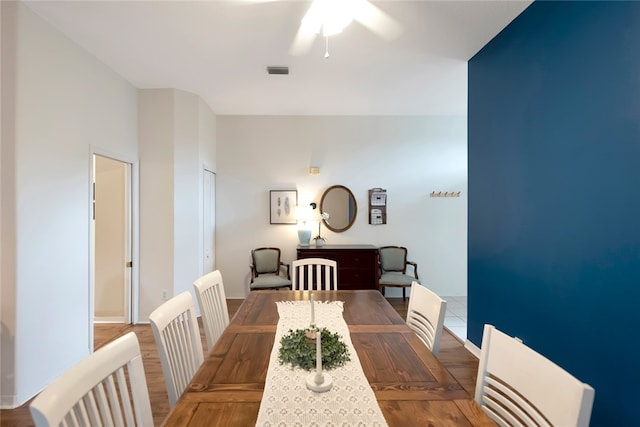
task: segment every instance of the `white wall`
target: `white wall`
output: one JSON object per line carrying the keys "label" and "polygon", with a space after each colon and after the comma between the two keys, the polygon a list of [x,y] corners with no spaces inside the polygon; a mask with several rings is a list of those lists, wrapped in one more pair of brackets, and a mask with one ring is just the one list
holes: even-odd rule
{"label": "white wall", "polygon": [[186,290],[193,292],[193,283],[202,273],[202,254],[203,164],[215,170],[215,115],[197,95],[173,89],[139,89],[139,136],[141,164],[140,169],[140,266],[140,321],[147,321],[149,314],[163,302],[162,295],[166,289],[169,298]]}
{"label": "white wall", "polygon": [[[243,298],[248,291],[250,249],[260,246],[278,246],[283,250],[283,261],[289,262],[295,258],[298,240],[295,225],[269,225],[269,189],[297,189],[299,203],[319,202],[324,189],[335,184],[345,185],[355,194],[359,213],[353,227],[340,235],[322,228],[328,244],[396,244],[408,247],[410,260],[417,261],[421,281],[441,295],[466,295],[467,251],[467,197],[466,117],[313,117],[217,116],[217,180],[216,221],[217,266],[223,274],[227,296],[233,298]],[[375,187],[385,188],[388,192],[387,225],[372,226],[368,224],[367,207],[367,190]],[[431,191],[461,191],[460,198],[429,198]],[[308,174],[308,166],[320,166],[320,174],[314,177]],[[400,296],[400,289],[388,289],[388,296]]]}
{"label": "white wall", "polygon": [[199,159],[199,145],[198,141],[199,133],[199,97],[191,93],[175,91],[175,110],[174,183],[174,274],[175,294],[193,290],[193,282],[202,274],[202,257],[199,251],[201,240],[201,229],[199,221],[202,211],[201,207],[202,192],[201,188],[202,178],[202,168]]}
{"label": "white wall", "polygon": [[139,130],[140,170],[140,278],[139,311],[140,319],[144,321],[153,310],[162,303],[162,293],[165,289],[170,297],[173,293],[173,198],[174,190],[173,167],[173,136],[174,132],[173,109],[173,90],[163,89],[139,89]]}
{"label": "white wall", "polygon": [[[168,289],[170,295],[188,288],[201,273],[202,166],[216,171],[215,115],[197,95],[170,90],[137,91],[133,86],[37,16],[22,2],[0,2],[2,19],[2,197],[1,308],[1,353],[0,406],[13,407],[26,401],[92,350],[89,265],[90,205],[91,200],[90,167],[94,151],[140,162],[140,320],[145,321],[149,313],[161,303],[161,290]],[[140,149],[138,154],[138,113],[141,125]],[[47,354],[47,363],[42,363],[42,354]],[[174,212],[174,202],[181,206]]]}
{"label": "white wall", "polygon": [[0,404],[2,408],[15,406],[15,370],[14,357],[15,345],[14,340],[15,332],[15,188],[13,184],[15,167],[15,86],[16,72],[15,68],[16,56],[16,20],[17,6],[0,1],[0,15],[1,47],[0,51],[2,55],[0,75],[1,80],[0,91],[0,132],[0,193],[1,197],[0,210]]}
{"label": "white wall", "polygon": [[[204,200],[205,184],[204,169],[216,173],[216,117],[206,103],[201,99],[199,99],[199,155],[200,163],[199,194],[204,195],[199,199],[200,203],[198,207],[199,216],[198,221],[200,225],[199,236],[202,236],[199,240],[200,267],[201,265],[200,276],[210,272],[204,270],[205,239],[210,237],[210,233],[214,235],[213,242],[207,242],[206,247],[213,249],[210,254],[212,262],[215,268],[216,255],[215,250],[215,210],[211,213],[214,217],[212,222],[210,218],[206,219],[208,226],[214,228],[212,232],[210,228],[205,229],[205,209]],[[210,208],[215,208],[215,199],[213,200]],[[215,198],[215,188],[213,188],[213,197]],[[212,184],[215,186],[215,177]]]}
{"label": "white wall", "polygon": [[[13,400],[21,403],[32,397],[61,372],[88,354],[94,345],[90,342],[89,283],[90,153],[90,145],[129,158],[137,158],[136,123],[136,91],[130,84],[47,24],[22,3],[2,2],[3,13],[16,7],[12,20],[16,30],[15,36],[5,34],[3,25],[3,68],[6,59],[12,60],[15,73],[15,96],[11,103],[15,109],[13,140],[6,143],[15,148],[13,186],[16,201],[2,197],[3,210],[11,211],[15,218],[15,276],[13,282],[2,284],[16,294],[13,303],[14,321],[5,321],[4,309],[2,315],[3,331],[2,354],[10,353],[15,359],[14,377],[9,378],[3,373],[3,405]],[[11,44],[16,53],[14,58],[5,58],[5,43]],[[46,363],[42,363],[42,354],[47,354]]]}

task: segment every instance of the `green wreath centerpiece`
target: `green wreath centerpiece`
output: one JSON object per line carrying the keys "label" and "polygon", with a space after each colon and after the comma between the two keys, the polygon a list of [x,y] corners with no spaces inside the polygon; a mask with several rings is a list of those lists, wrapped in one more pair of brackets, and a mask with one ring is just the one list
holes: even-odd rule
{"label": "green wreath centerpiece", "polygon": [[288,334],[282,337],[280,341],[279,355],[278,359],[280,364],[290,364],[294,367],[299,367],[307,371],[315,370],[316,364],[316,345],[314,333],[321,333],[321,342],[322,364],[324,370],[330,370],[344,365],[350,359],[349,350],[341,339],[339,334],[330,332],[326,327],[319,330],[315,329],[303,329],[289,330]]}

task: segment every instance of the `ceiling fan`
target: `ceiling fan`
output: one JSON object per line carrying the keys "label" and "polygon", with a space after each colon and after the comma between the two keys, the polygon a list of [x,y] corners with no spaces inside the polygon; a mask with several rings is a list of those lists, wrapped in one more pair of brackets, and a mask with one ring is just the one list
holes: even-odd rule
{"label": "ceiling fan", "polygon": [[309,50],[316,36],[320,34],[325,38],[326,44],[325,58],[329,58],[328,45],[328,38],[342,32],[354,19],[374,33],[387,40],[396,39],[402,32],[402,26],[385,12],[367,0],[314,0],[302,19],[301,23],[290,49],[289,54],[296,56],[303,55]]}

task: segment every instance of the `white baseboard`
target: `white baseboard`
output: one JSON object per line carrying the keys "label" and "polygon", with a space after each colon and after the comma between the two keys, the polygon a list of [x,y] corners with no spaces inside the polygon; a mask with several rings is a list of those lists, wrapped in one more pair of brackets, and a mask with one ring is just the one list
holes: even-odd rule
{"label": "white baseboard", "polygon": [[480,348],[468,340],[466,340],[464,346],[465,348],[477,358],[479,359],[480,355]]}
{"label": "white baseboard", "polygon": [[111,317],[106,316],[102,317],[95,317],[94,319],[94,323],[124,323],[125,319],[122,317]]}
{"label": "white baseboard", "polygon": [[1,395],[0,398],[0,409],[4,410],[7,409],[7,410],[14,409],[20,406],[17,402],[17,396],[13,395]]}

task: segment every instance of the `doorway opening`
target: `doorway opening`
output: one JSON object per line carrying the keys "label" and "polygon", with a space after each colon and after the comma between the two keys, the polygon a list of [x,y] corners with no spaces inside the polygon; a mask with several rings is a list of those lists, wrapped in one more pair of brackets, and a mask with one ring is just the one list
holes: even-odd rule
{"label": "doorway opening", "polygon": [[93,153],[92,194],[92,236],[93,260],[91,268],[92,288],[90,305],[92,308],[90,314],[92,322],[132,324],[133,318],[133,255],[132,236],[133,220],[132,163]]}

